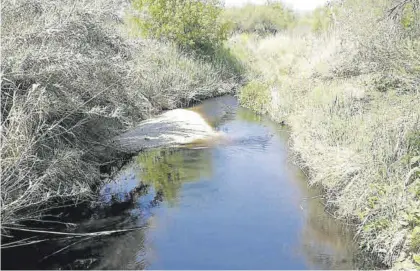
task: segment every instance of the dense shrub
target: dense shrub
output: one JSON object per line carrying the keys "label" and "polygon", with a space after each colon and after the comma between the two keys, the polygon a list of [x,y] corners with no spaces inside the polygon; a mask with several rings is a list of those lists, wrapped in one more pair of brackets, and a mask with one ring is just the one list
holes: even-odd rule
{"label": "dense shrub", "polygon": [[418,18],[419,9],[414,8],[413,3],[418,0],[407,0],[400,3],[393,1],[369,1],[351,0],[343,2],[341,8],[349,12],[337,12],[338,23],[337,32],[342,43],[341,60],[335,66],[336,74],[341,76],[367,74],[375,74],[377,89],[381,91],[395,89],[401,92],[410,91],[418,92],[420,81],[419,73],[420,61],[418,54],[420,50],[420,22]]}
{"label": "dense shrub", "polygon": [[273,34],[288,28],[295,22],[295,15],[280,3],[269,3],[265,5],[252,5],[250,4],[243,7],[226,9],[223,15],[226,20],[231,22],[233,32],[242,33],[257,33],[261,35],[269,34]]}
{"label": "dense shrub", "polygon": [[222,4],[217,0],[184,0],[180,1],[174,0],[133,0],[133,7],[138,11],[138,15],[132,18],[137,24],[141,32],[145,37],[171,41],[184,48],[198,50],[202,52],[211,52],[213,48],[218,47],[227,39],[228,29],[228,25],[220,20],[219,16],[222,10]]}

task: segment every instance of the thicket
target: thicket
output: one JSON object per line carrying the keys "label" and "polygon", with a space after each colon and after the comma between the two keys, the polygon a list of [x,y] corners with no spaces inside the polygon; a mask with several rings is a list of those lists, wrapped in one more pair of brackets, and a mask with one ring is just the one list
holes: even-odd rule
{"label": "thicket", "polygon": [[244,34],[233,37],[230,43],[237,57],[246,63],[248,84],[239,93],[240,103],[259,112],[269,114],[275,121],[288,123],[291,130],[291,141],[298,163],[307,171],[311,184],[321,184],[325,189],[325,200],[336,217],[354,225],[361,248],[371,252],[384,264],[397,268],[419,268],[420,182],[419,154],[420,108],[420,34],[419,1],[375,1],[345,0],[323,8],[325,13],[333,11],[325,20],[327,27],[317,27],[317,14],[305,18],[306,22],[297,22],[297,27],[287,32],[262,38],[254,35]]}
{"label": "thicket", "polygon": [[339,10],[336,6],[330,5],[332,6],[325,6],[319,7],[310,13],[299,15],[293,28],[309,28],[312,33],[319,34],[325,33],[325,32],[330,30],[336,20],[337,14]]}
{"label": "thicket", "polygon": [[242,7],[234,7],[225,9],[223,13],[223,18],[230,26],[230,30],[234,33],[255,33],[261,35],[274,34],[285,30],[291,27],[295,22],[296,17],[294,13],[279,2],[270,2],[264,5],[255,5],[249,4]]}
{"label": "thicket", "polygon": [[229,25],[221,20],[220,16],[223,7],[219,0],[184,0],[180,1],[176,0],[133,0],[133,7],[137,12],[137,16],[133,16],[132,19],[139,29],[139,33],[145,37],[150,38],[170,41],[176,43],[180,48],[190,50],[198,51],[199,53],[210,54],[216,49],[221,47],[228,37]]}
{"label": "thicket", "polygon": [[94,201],[95,195],[92,190],[101,178],[99,168],[118,158],[110,152],[103,152],[109,139],[162,110],[185,106],[194,101],[231,92],[238,85],[238,74],[229,64],[228,55],[220,55],[208,62],[194,57],[171,43],[147,39],[132,38],[130,24],[125,23],[126,11],[130,11],[130,3],[125,1],[51,0],[20,0],[16,1],[3,1],[1,13],[2,19],[1,74],[1,213],[2,235],[10,226],[17,227],[27,220],[40,219],[45,212],[69,202]]}

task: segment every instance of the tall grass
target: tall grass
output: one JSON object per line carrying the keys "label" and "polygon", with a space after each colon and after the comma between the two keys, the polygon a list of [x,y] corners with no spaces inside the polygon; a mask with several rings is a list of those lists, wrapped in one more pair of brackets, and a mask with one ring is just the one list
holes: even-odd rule
{"label": "tall grass", "polygon": [[402,24],[401,17],[389,15],[396,2],[387,1],[353,1],[345,1],[338,6],[337,21],[331,31],[323,33],[300,33],[296,31],[263,38],[248,35],[237,36],[231,39],[232,50],[247,64],[249,84],[240,91],[239,97],[242,104],[259,112],[268,114],[277,121],[283,121],[290,125],[292,146],[299,164],[308,171],[311,184],[321,184],[325,189],[326,201],[339,219],[350,220],[356,224],[361,247],[373,253],[377,258],[388,266],[410,268],[419,267],[419,260],[420,192],[419,156],[420,144],[420,60],[420,36],[417,17],[413,17],[412,27]]}
{"label": "tall grass", "polygon": [[131,38],[124,23],[124,8],[129,8],[129,2],[124,1],[50,0],[30,0],[8,1],[2,2],[1,94],[1,225],[17,224],[23,220],[38,218],[49,209],[68,201],[93,199],[92,189],[100,179],[99,166],[114,160],[112,153],[99,153],[108,139],[128,129],[136,123],[162,110],[185,106],[195,100],[231,92],[237,84],[237,75],[227,64],[227,55],[207,61],[201,60],[180,51],[170,44]]}

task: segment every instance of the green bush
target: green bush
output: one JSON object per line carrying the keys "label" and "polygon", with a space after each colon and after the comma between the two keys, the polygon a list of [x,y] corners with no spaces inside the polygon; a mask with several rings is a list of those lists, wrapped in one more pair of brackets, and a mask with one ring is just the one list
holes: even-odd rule
{"label": "green bush", "polygon": [[133,0],[133,6],[140,14],[134,18],[135,23],[137,24],[141,32],[145,37],[163,40],[168,40],[174,42],[182,48],[189,49],[198,50],[202,52],[212,52],[215,47],[219,47],[227,38],[228,30],[228,24],[223,22],[219,19],[222,8],[221,3],[217,0],[207,0],[203,1],[195,0],[184,0],[180,1],[174,0]]}
{"label": "green bush", "polygon": [[266,105],[270,102],[270,90],[268,85],[259,81],[253,80],[247,84],[240,90],[240,94],[239,99],[240,103],[246,107],[250,108],[255,111],[262,114],[267,114],[267,109]]}
{"label": "green bush", "polygon": [[411,241],[410,245],[411,249],[415,252],[420,252],[420,227],[418,226],[414,228],[411,234]]}

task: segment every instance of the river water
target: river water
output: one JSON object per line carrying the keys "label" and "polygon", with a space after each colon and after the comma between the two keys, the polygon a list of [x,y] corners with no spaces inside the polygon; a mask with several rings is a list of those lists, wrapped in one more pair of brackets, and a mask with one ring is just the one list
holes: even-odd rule
{"label": "river water", "polygon": [[107,184],[101,191],[101,199],[104,211],[92,214],[91,218],[81,223],[80,231],[108,230],[142,226],[142,229],[111,236],[87,238],[46,259],[43,268],[146,269],[354,269],[356,260],[353,236],[349,230],[325,213],[319,190],[309,187],[302,172],[291,163],[288,147],[288,133],[284,128],[246,109],[239,107],[235,98],[227,96],[209,100],[191,109],[200,113],[216,129],[225,133],[224,139],[213,142],[198,142],[184,148],[151,150],[139,154],[119,172],[114,182]]}

